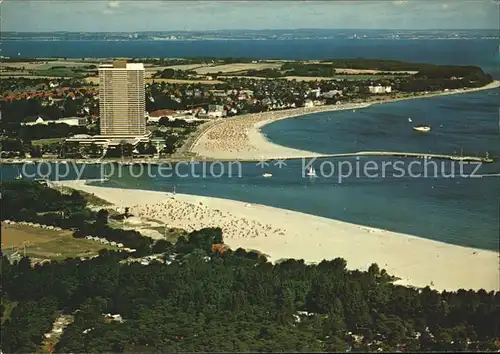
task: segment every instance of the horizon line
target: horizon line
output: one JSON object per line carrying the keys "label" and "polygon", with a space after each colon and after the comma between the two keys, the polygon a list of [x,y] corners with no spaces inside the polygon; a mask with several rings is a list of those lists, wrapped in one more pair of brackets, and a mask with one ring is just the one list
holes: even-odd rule
{"label": "horizon line", "polygon": [[4,30],[1,32],[6,33],[141,33],[164,32],[184,32],[188,33],[205,32],[239,31],[294,31],[317,30],[333,30],[356,31],[498,31],[498,28],[309,28],[294,28],[256,29],[248,29],[243,28],[239,29],[216,29],[184,30],[180,29],[160,30],[148,30],[114,31],[92,31],[86,30],[82,31],[76,30],[47,30],[33,31],[11,30]]}

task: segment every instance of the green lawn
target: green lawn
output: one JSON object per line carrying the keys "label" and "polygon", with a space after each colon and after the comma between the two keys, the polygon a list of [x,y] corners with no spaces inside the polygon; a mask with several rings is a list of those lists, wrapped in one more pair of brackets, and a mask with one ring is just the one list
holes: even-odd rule
{"label": "green lawn", "polygon": [[[185,236],[188,234],[185,230],[181,229],[173,228],[167,228],[166,240],[172,243],[175,243],[180,236]],[[165,234],[165,228],[163,227],[149,227],[146,229],[154,230],[158,232],[163,235]]]}
{"label": "green lawn", "polygon": [[26,245],[26,255],[33,258],[57,260],[62,260],[69,257],[87,257],[95,255],[102,249],[118,249],[109,245],[104,245],[98,242],[85,239],[74,238],[70,231],[60,231],[46,230],[33,227],[17,225],[10,225],[6,226],[2,225],[2,248],[8,249],[16,248],[23,253],[23,246]]}
{"label": "green lawn", "polygon": [[90,70],[90,71],[83,70],[81,71],[76,68],[68,67],[60,68],[36,69],[31,71],[33,75],[40,76],[64,77],[85,77],[95,75],[95,71]]}
{"label": "green lawn", "polygon": [[10,316],[14,307],[17,305],[17,302],[8,300],[9,299],[2,298],[1,302],[4,307],[4,312],[1,318],[1,323],[3,324],[5,320],[10,319]]}
{"label": "green lawn", "polygon": [[40,146],[45,145],[57,144],[65,140],[65,138],[50,138],[46,139],[33,140],[31,145],[36,145]]}

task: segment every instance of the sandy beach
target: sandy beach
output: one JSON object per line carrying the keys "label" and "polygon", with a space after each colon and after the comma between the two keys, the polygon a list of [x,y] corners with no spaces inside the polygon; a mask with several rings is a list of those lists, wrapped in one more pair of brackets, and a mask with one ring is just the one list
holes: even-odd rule
{"label": "sandy beach", "polygon": [[428,285],[439,290],[475,289],[500,290],[498,259],[499,254],[495,252],[451,245],[408,235],[362,226],[292,211],[259,205],[217,198],[161,192],[110,188],[85,185],[85,181],[67,181],[56,183],[69,187],[91,193],[114,204],[117,208],[130,207],[130,211],[135,217],[155,219],[170,227],[182,228],[189,231],[206,227],[219,227],[223,229],[225,242],[233,249],[241,248],[258,250],[267,255],[273,261],[288,258],[304,259],[309,262],[319,262],[324,259],[332,259],[339,257],[346,259],[349,268],[366,270],[371,263],[376,263],[390,274],[402,278],[398,283],[422,287]]}
{"label": "sandy beach", "polygon": [[425,94],[421,95],[379,100],[363,103],[351,103],[347,104],[319,106],[307,108],[300,108],[251,114],[228,118],[223,118],[215,122],[207,129],[203,130],[188,149],[191,152],[205,158],[231,160],[256,160],[290,158],[308,158],[326,156],[323,154],[290,148],[275,144],[270,141],[262,134],[261,129],[264,125],[280,120],[318,112],[362,109],[370,106],[370,105],[404,100],[465,93],[496,88],[500,87],[500,81],[495,81],[483,87],[452,91]]}

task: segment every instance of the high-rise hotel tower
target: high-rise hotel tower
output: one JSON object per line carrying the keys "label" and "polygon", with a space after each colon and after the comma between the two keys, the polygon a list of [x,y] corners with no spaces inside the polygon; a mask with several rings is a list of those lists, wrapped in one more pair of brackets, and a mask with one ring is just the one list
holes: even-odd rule
{"label": "high-rise hotel tower", "polygon": [[144,67],[142,63],[127,63],[124,61],[117,61],[112,64],[107,64],[99,66],[99,100],[100,122],[100,135],[108,137],[140,137],[146,135],[146,124],[144,115],[145,109],[145,94]]}

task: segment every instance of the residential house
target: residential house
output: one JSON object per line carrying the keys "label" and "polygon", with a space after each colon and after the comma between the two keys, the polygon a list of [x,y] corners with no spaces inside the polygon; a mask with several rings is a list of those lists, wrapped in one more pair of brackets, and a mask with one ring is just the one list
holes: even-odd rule
{"label": "residential house", "polygon": [[208,108],[207,114],[209,118],[220,118],[226,116],[227,113],[222,105],[209,105]]}
{"label": "residential house", "polygon": [[204,108],[200,107],[198,107],[193,109],[193,116],[197,117],[198,118],[207,118],[207,112]]}
{"label": "residential house", "polygon": [[211,90],[209,91],[213,97],[226,97],[227,95],[226,91],[224,90]]}
{"label": "residential house", "polygon": [[314,100],[313,102],[313,106],[320,106],[325,105],[326,101],[324,100]]}
{"label": "residential house", "polygon": [[308,99],[307,98],[304,102],[304,106],[305,108],[309,108],[314,106],[314,102],[312,100]]}
{"label": "residential house", "polygon": [[313,95],[312,96],[317,98],[320,97],[321,93],[321,89],[319,88],[315,88],[317,89],[313,89],[309,90],[309,95]]}

